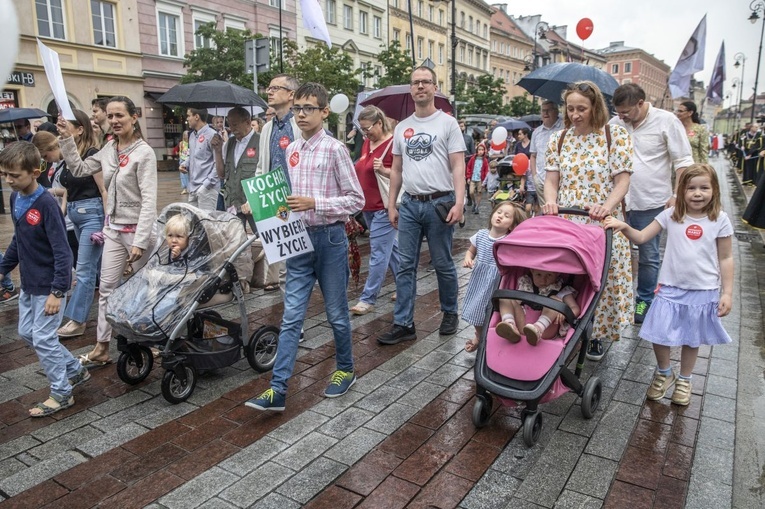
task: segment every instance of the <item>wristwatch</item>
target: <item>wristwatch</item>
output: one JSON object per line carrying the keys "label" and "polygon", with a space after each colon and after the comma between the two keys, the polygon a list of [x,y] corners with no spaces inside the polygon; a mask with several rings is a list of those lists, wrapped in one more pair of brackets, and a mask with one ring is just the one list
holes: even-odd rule
{"label": "wristwatch", "polygon": [[59,299],[64,297],[65,293],[59,290],[51,290],[50,294]]}

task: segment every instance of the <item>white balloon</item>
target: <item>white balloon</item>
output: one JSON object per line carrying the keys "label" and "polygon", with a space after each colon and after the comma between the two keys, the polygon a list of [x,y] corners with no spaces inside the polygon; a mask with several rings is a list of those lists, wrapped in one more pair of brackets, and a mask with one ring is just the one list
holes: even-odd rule
{"label": "white balloon", "polygon": [[339,114],[345,112],[349,106],[350,102],[348,97],[344,94],[340,93],[332,97],[330,101],[330,108],[332,112]]}
{"label": "white balloon", "polygon": [[0,0],[0,12],[4,13],[0,18],[0,34],[3,34],[3,42],[0,46],[0,76],[5,80],[14,68],[18,52],[19,42],[19,24],[16,11],[12,0]]}
{"label": "white balloon", "polygon": [[507,141],[507,137],[508,133],[507,128],[500,126],[493,129],[491,140],[494,144],[498,145],[502,143]]}

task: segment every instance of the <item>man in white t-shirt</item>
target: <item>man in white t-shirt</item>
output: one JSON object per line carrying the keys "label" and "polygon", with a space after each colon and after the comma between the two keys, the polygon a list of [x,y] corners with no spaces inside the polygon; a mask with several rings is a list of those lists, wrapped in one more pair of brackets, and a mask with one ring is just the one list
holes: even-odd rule
{"label": "man in white t-shirt", "polygon": [[[411,93],[415,103],[415,113],[397,125],[393,137],[393,161],[391,171],[388,211],[390,221],[399,231],[399,250],[401,259],[396,279],[397,298],[394,310],[394,324],[390,331],[378,337],[379,344],[396,344],[402,341],[415,339],[414,313],[417,269],[423,236],[427,238],[431,259],[437,276],[441,309],[444,313],[439,331],[443,335],[455,334],[459,325],[457,296],[459,290],[456,268],[451,254],[454,225],[462,220],[465,189],[465,143],[457,122],[454,118],[436,108],[434,100],[437,80],[434,72],[427,67],[418,67],[411,73]],[[402,185],[404,192],[399,210],[396,209],[396,200]]]}
{"label": "man in white t-shirt", "polygon": [[[613,101],[618,118],[612,119],[610,123],[625,127],[632,137],[634,149],[633,168],[627,200],[627,222],[633,228],[641,230],[650,224],[665,207],[673,206],[675,201],[672,179],[672,169],[674,168],[677,182],[685,168],[693,163],[691,148],[683,125],[673,113],[654,107],[645,100],[645,91],[635,83],[619,86],[614,92]],[[639,257],[638,265],[637,296],[634,319],[636,324],[641,324],[651,303],[657,285],[660,263],[660,234],[638,247]]]}
{"label": "man in white t-shirt", "polygon": [[563,124],[559,116],[558,105],[553,101],[547,100],[542,103],[541,110],[542,125],[538,126],[533,132],[531,139],[530,153],[531,153],[529,166],[534,176],[534,183],[536,186],[537,200],[540,207],[544,205],[544,185],[546,173],[545,166],[545,156],[549,143],[549,141],[553,133],[563,128]]}

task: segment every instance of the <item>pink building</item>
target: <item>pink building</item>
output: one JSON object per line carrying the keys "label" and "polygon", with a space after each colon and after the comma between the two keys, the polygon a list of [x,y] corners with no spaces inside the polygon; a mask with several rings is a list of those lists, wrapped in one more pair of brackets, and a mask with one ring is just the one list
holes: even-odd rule
{"label": "pink building", "polygon": [[[138,0],[138,14],[139,36],[143,61],[144,94],[143,107],[147,139],[157,154],[158,159],[164,159],[180,141],[185,121],[183,114],[177,116],[172,110],[155,102],[157,98],[177,83],[186,72],[182,62],[186,54],[199,47],[209,47],[209,41],[194,35],[200,25],[213,22],[219,30],[249,30],[269,37],[278,41],[280,33],[280,17],[279,0],[196,0],[193,4],[174,0]],[[283,39],[296,39],[296,0],[282,0],[281,28]]]}
{"label": "pink building", "polygon": [[668,91],[667,84],[670,70],[670,66],[642,49],[625,46],[623,41],[610,42],[609,47],[597,51],[607,59],[607,66],[605,70],[614,77],[619,84],[636,83],[646,92],[647,100],[655,106],[672,108],[671,100],[667,101]]}

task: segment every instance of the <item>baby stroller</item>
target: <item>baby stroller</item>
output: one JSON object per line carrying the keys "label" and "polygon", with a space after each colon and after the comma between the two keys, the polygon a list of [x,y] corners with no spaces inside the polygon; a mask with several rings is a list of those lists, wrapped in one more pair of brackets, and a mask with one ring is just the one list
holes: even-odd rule
{"label": "baby stroller", "polygon": [[499,189],[491,196],[490,200],[493,208],[500,202],[507,201],[523,204],[524,199],[521,193],[520,184],[522,176],[515,173],[512,167],[512,162],[515,155],[508,155],[499,162],[497,167],[499,176]]}
{"label": "baby stroller", "polygon": [[[247,313],[240,279],[249,280],[253,269],[250,246],[256,237],[248,238],[240,219],[226,212],[206,212],[184,203],[174,203],[164,208],[156,221],[159,232],[155,248],[147,263],[113,292],[107,305],[107,319],[115,330],[119,354],[117,369],[119,378],[130,385],[140,383],[149,375],[154,363],[153,348],[160,351],[161,364],[165,370],[161,387],[164,398],[171,403],[181,403],[191,396],[196,385],[198,372],[230,366],[241,359],[243,351],[251,367],[260,373],[273,367],[278,341],[278,328],[263,325],[249,337]],[[177,213],[189,220],[191,227],[187,248],[173,261],[163,235],[166,221]],[[223,319],[220,314],[208,308],[236,300],[240,316],[239,323]]]}
{"label": "baby stroller", "polygon": [[[502,277],[489,305],[475,364],[476,399],[472,416],[474,425],[481,428],[488,423],[492,407],[492,394],[506,404],[526,403],[522,413],[524,442],[529,448],[537,442],[542,428],[542,414],[538,408],[539,403],[550,401],[571,390],[582,398],[581,409],[584,418],[591,419],[599,404],[603,387],[600,380],[593,376],[583,386],[579,379],[586,355],[586,345],[591,334],[594,312],[606,283],[610,260],[612,233],[597,226],[576,223],[557,216],[537,216],[521,223],[505,239],[495,242],[494,253]],[[541,341],[532,347],[524,338],[514,344],[496,335],[494,328],[500,320],[499,299],[514,299],[527,304],[549,308],[563,314],[570,327],[563,338]],[[529,268],[572,275],[569,282],[577,291],[577,301],[581,310],[580,316],[574,316],[569,306],[557,300],[536,294],[515,290],[518,280]],[[542,311],[526,310],[527,322],[534,322]],[[560,209],[561,214],[588,215],[585,211],[578,209]],[[578,359],[573,374],[567,367],[578,352]]]}

